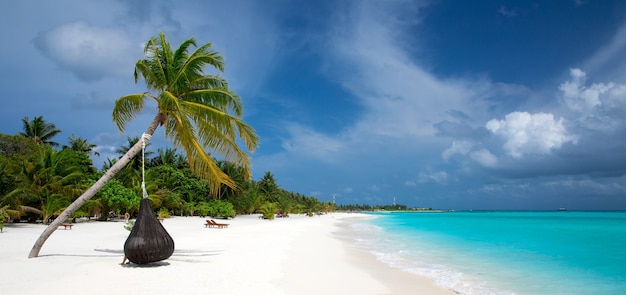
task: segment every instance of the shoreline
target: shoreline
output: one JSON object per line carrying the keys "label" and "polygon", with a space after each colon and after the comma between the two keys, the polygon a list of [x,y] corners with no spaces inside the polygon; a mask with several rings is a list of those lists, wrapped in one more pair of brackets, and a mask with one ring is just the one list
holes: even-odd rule
{"label": "shoreline", "polygon": [[[302,294],[306,295],[329,294],[418,294],[449,295],[455,293],[437,285],[429,278],[410,273],[390,266],[380,261],[372,254],[355,246],[351,239],[339,233],[346,229],[342,223],[351,221],[344,219],[357,218],[371,218],[357,213],[331,213],[324,216],[315,218],[327,218],[321,221],[327,224],[319,228],[308,228],[306,232],[313,234],[303,236],[294,244],[295,248],[290,255],[293,258],[299,258],[301,263],[311,269],[305,269],[301,266],[292,265],[286,268],[287,275],[283,284],[287,294]],[[303,285],[308,286],[315,285],[315,289],[302,289]],[[310,253],[311,245],[315,245],[317,251]],[[332,226],[330,231],[326,226]]]}
{"label": "shoreline", "polygon": [[377,260],[372,254],[357,248],[346,238],[336,234],[345,219],[359,216],[353,213],[333,213],[321,216],[309,217],[299,215],[267,221],[259,219],[257,215],[241,216],[220,222],[231,224],[227,229],[204,228],[205,217],[174,217],[164,220],[164,226],[175,240],[175,252],[169,259],[149,265],[121,264],[123,257],[123,245],[129,232],[123,228],[124,222],[102,222],[92,221],[75,223],[72,229],[59,229],[48,239],[37,258],[27,258],[28,252],[45,227],[37,224],[6,224],[4,232],[0,234],[0,258],[4,266],[0,271],[3,282],[2,290],[8,294],[24,292],[54,294],[85,292],[92,294],[108,294],[115,293],[138,294],[149,292],[155,294],[173,294],[205,292],[239,294],[411,294],[416,292],[430,294],[454,294],[452,291],[436,286],[432,280],[393,268]]}
{"label": "shoreline", "polygon": [[[351,257],[355,257],[350,262],[367,270],[373,277],[386,285],[392,291],[387,294],[434,294],[438,295],[453,294],[459,294],[456,292],[437,285],[434,280],[428,277],[406,271],[389,265],[379,260],[374,254],[355,245],[355,241],[353,237],[349,237],[340,232],[335,237],[341,240]],[[338,224],[342,231],[349,231],[348,227],[343,224]],[[371,218],[370,215],[364,218]]]}

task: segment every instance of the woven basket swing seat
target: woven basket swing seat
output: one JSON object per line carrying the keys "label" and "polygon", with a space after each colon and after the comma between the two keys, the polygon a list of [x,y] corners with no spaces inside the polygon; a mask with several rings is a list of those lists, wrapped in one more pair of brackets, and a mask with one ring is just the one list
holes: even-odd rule
{"label": "woven basket swing seat", "polygon": [[140,203],[139,213],[132,230],[127,239],[124,245],[124,253],[129,261],[138,264],[144,264],[161,261],[170,257],[174,251],[174,241],[154,214],[150,205],[149,199],[143,198]]}
{"label": "woven basket swing seat", "polygon": [[124,252],[126,257],[130,262],[138,264],[144,264],[156,262],[164,260],[170,257],[174,251],[174,242],[172,238],[155,215],[150,205],[145,185],[145,153],[146,141],[150,139],[150,135],[144,133],[142,137],[142,189],[143,197],[140,202],[139,214],[131,231],[124,245]]}

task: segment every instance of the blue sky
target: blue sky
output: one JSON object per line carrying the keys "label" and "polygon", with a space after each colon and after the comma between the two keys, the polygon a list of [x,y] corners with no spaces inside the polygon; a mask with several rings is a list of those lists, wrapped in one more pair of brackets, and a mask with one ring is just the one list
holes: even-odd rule
{"label": "blue sky", "polygon": [[[276,0],[258,1],[25,1],[2,1],[0,61],[2,100],[0,133],[18,134],[23,116],[42,116],[63,131],[56,139],[63,143],[74,133],[97,145],[101,156],[93,158],[98,168],[106,158],[118,157],[114,152],[127,138],[141,135],[156,112],[149,107],[130,125],[125,134],[120,134],[110,119],[114,101],[122,95],[145,91],[144,83],[134,84],[133,65],[142,55],[142,43],[162,30],[174,47],[191,36],[200,44],[209,43],[226,58],[225,76],[245,103],[244,119],[256,129],[261,138],[260,146],[252,155],[255,180],[270,170],[283,188],[330,201],[334,195],[339,204],[389,204],[395,201],[410,206],[457,209],[626,209],[626,4],[622,1],[565,0],[561,1],[299,1]],[[162,129],[152,139],[152,148],[172,146],[164,140]]]}

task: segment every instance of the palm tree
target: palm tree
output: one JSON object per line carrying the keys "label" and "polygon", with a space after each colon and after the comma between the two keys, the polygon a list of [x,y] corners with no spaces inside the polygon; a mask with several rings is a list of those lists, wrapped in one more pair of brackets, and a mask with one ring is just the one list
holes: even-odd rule
{"label": "palm tree", "polygon": [[33,139],[37,143],[41,145],[46,144],[53,146],[57,146],[60,145],[56,142],[51,141],[52,138],[62,131],[56,127],[54,123],[46,123],[42,116],[34,117],[31,122],[27,116],[22,119],[24,132],[20,132],[19,134],[26,137]]}
{"label": "palm tree", "polygon": [[108,170],[112,167],[113,167],[116,162],[119,160],[115,159],[112,159],[108,158],[104,161],[103,165],[102,170]]}
{"label": "palm tree", "polygon": [[[140,137],[127,137],[127,141],[128,145],[122,146],[116,150],[116,153],[120,154],[120,157],[122,157],[128,153],[132,148],[134,146],[140,142]],[[129,168],[131,168],[136,171],[139,171],[142,165],[142,159],[141,155],[134,155],[136,156],[132,157],[131,162]],[[152,152],[148,151],[144,151],[145,156],[148,156],[152,154]],[[146,143],[146,147],[147,147],[151,144],[147,143]]]}
{"label": "palm tree", "polygon": [[258,183],[259,188],[262,193],[266,196],[266,200],[273,202],[277,201],[277,197],[276,195],[278,192],[279,188],[278,184],[277,184],[274,176],[270,171],[266,171],[266,172],[262,178]]}
{"label": "palm tree", "polygon": [[294,203],[291,197],[285,192],[284,192],[280,194],[279,194],[277,203],[276,204],[280,212],[285,215],[288,216],[288,214],[293,212]]}
{"label": "palm tree", "polygon": [[70,159],[67,153],[55,150],[50,147],[46,147],[33,162],[26,162],[22,165],[21,170],[15,180],[18,187],[4,197],[8,200],[12,199],[17,202],[17,197],[21,199],[20,205],[31,205],[41,210],[45,224],[49,217],[58,214],[70,204],[72,197],[78,196],[77,191],[79,187],[77,183],[84,175],[79,166],[69,163]]}
{"label": "palm tree", "polygon": [[236,142],[242,142],[250,152],[258,146],[258,137],[254,129],[243,121],[243,105],[239,97],[228,89],[227,82],[219,76],[204,73],[204,67],[210,65],[219,71],[223,71],[223,59],[218,52],[212,50],[210,43],[200,46],[190,53],[190,46],[197,47],[194,38],[187,39],[173,52],[163,33],[158,36],[151,38],[146,44],[144,51],[145,57],[136,63],[134,76],[136,82],[143,77],[150,92],[127,95],[117,99],[113,112],[113,119],[121,133],[126,126],[143,108],[149,98],[157,102],[157,113],[139,142],[135,145],[120,159],[90,188],[64,211],[45,229],[32,248],[29,257],[37,257],[41,248],[46,240],[71,213],[79,208],[88,200],[110,179],[134,157],[159,126],[164,126],[166,138],[172,141],[175,147],[179,148],[185,152],[189,166],[193,172],[209,181],[211,190],[216,193],[222,183],[235,188],[235,182],[222,172],[204,148],[214,151],[226,160],[232,161],[246,168],[248,178],[250,174],[250,159],[248,154],[238,146]]}
{"label": "palm tree", "polygon": [[226,161],[219,161],[218,164],[221,170],[237,183],[238,188],[234,188],[224,185],[222,185],[217,196],[217,199],[235,198],[240,188],[248,179],[245,178],[245,169],[230,162]]}
{"label": "palm tree", "polygon": [[101,156],[98,152],[94,150],[97,146],[95,144],[91,144],[85,139],[81,137],[77,137],[75,136],[77,135],[73,134],[68,138],[68,141],[69,145],[63,147],[66,149],[69,149],[76,152],[80,152],[85,153],[89,155],[93,154],[97,156]]}
{"label": "palm tree", "polygon": [[159,148],[156,153],[159,154],[150,160],[150,167],[154,167],[162,165],[168,165],[175,168],[184,168],[186,165],[186,161],[183,155],[177,153],[177,149],[173,148],[169,148],[163,149]]}
{"label": "palm tree", "polygon": [[[141,172],[143,161],[142,155],[138,153],[131,158],[129,163],[117,174],[115,178],[120,180],[126,185],[130,186],[134,182],[141,181]],[[118,161],[122,159],[133,147],[139,143],[141,144],[142,140],[138,137],[127,137],[127,145],[124,145],[118,148],[115,152],[121,156]],[[144,150],[144,155],[150,155],[153,153],[146,150],[150,144],[147,141]]]}

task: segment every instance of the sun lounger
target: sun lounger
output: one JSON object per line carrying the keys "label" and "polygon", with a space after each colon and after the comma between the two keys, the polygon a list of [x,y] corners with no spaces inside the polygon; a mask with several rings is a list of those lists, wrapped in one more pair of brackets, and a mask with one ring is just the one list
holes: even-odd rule
{"label": "sun lounger", "polygon": [[74,224],[62,224],[59,226],[63,226],[66,231],[68,228],[71,230],[73,225]]}
{"label": "sun lounger", "polygon": [[210,227],[225,228],[227,228],[229,224],[222,223],[218,223],[211,219],[212,220],[207,220],[207,225],[205,225],[206,228],[206,226]]}

